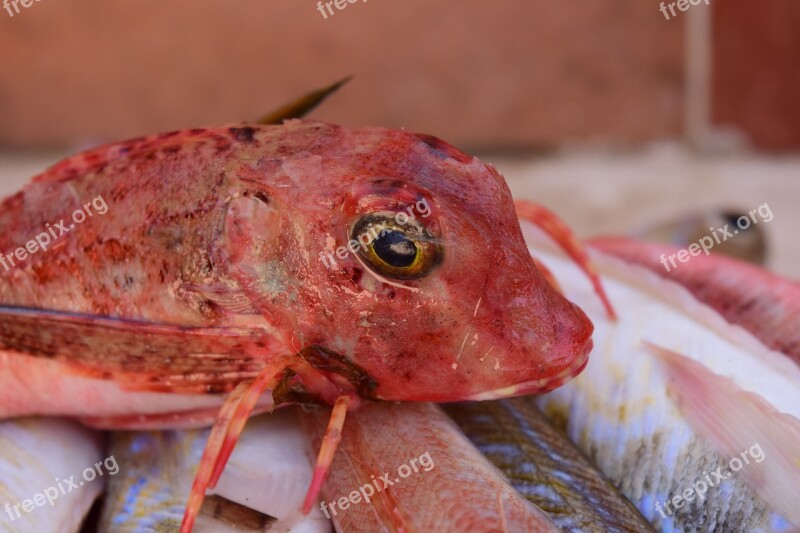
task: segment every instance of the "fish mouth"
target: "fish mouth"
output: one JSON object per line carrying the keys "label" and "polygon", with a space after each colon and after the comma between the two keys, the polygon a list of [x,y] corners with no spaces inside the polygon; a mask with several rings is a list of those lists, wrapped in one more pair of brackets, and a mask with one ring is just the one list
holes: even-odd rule
{"label": "fish mouth", "polygon": [[578,358],[574,361],[572,365],[553,376],[548,378],[531,380],[493,390],[472,395],[466,398],[467,401],[477,401],[494,400],[524,395],[539,394],[543,394],[551,391],[561,386],[582,372],[588,363],[589,355],[593,347],[593,340],[590,338]]}

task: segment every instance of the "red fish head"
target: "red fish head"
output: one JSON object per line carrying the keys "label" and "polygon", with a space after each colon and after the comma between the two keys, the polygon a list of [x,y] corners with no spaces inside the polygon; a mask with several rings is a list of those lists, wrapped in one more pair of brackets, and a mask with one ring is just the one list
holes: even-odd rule
{"label": "red fish head", "polygon": [[587,362],[593,326],[585,314],[556,291],[536,269],[523,238],[510,193],[501,175],[495,169],[433,137],[380,129],[349,130],[310,122],[294,122],[289,127],[322,130],[325,141],[307,144],[310,148],[282,162],[286,184],[313,183],[313,187],[272,191],[290,206],[284,224],[298,253],[290,255],[290,270],[301,273],[301,287],[291,301],[302,303],[302,309],[293,308],[296,347],[315,344],[337,353],[367,374],[374,385],[371,397],[388,400],[452,401],[503,397],[551,390],[580,372]]}

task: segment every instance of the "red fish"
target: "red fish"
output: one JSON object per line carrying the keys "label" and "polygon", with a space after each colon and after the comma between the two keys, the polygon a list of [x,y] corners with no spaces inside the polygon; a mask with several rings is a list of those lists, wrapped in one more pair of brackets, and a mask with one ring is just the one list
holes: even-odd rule
{"label": "red fish", "polygon": [[[593,239],[592,246],[629,262],[641,265],[662,276],[682,284],[697,298],[712,307],[731,323],[740,325],[758,337],[768,348],[785,353],[800,365],[800,334],[794,321],[800,314],[800,284],[758,267],[716,254],[694,257],[689,262],[669,271],[663,267],[662,258],[677,254],[680,248],[669,245],[640,242],[631,239],[606,237]],[[724,271],[724,277],[717,274]]]}
{"label": "red fish", "polygon": [[[434,531],[477,531],[492,533],[524,531],[547,532],[560,531],[540,508],[526,501],[469,441],[454,423],[435,405],[422,403],[408,404],[368,404],[353,415],[342,441],[342,453],[338,454],[324,491],[325,497],[319,508],[336,524],[337,531],[358,532],[390,531],[411,533]],[[319,438],[321,425],[324,419],[317,410],[305,415],[310,434]],[[354,490],[361,490],[364,498],[355,505],[346,501]],[[412,464],[416,459],[426,464]]]}
{"label": "red fish", "polygon": [[[347,406],[356,407],[360,399],[440,402],[541,393],[555,388],[581,371],[591,348],[592,324],[581,310],[558,293],[538,271],[524,243],[509,191],[499,172],[434,137],[384,129],[350,129],[318,122],[294,120],[279,126],[242,125],[168,133],[100,147],[60,162],[2,204],[0,250],[10,261],[22,246],[28,251],[0,279],[0,415],[47,414],[76,416],[103,427],[165,427],[207,423],[215,418],[223,393],[231,393],[216,422],[187,517],[187,530],[208,483],[213,486],[250,412],[270,408],[271,402],[257,403],[262,392],[271,388],[273,404],[304,401],[336,405],[310,498],[323,480]],[[33,252],[26,246],[46,231],[52,238]],[[68,216],[82,209],[87,214],[70,226]]]}

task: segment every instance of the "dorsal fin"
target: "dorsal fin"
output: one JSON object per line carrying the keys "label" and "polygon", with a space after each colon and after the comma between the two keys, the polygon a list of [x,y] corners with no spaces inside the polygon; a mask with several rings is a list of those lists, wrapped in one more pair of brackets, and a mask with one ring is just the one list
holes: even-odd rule
{"label": "dorsal fin", "polygon": [[260,118],[256,123],[264,125],[278,125],[287,119],[301,118],[310,112],[341,87],[352,79],[351,75],[339,81],[326,87],[312,91]]}

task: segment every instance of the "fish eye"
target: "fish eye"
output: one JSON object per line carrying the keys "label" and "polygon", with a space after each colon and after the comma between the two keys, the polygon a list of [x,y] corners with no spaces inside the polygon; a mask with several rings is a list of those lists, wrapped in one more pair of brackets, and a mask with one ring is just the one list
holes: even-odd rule
{"label": "fish eye", "polygon": [[389,213],[378,213],[364,216],[356,222],[351,231],[350,239],[359,242],[358,255],[366,265],[382,276],[399,280],[419,279],[430,273],[441,261],[442,249],[432,234],[416,220]]}
{"label": "fish eye", "polygon": [[387,264],[395,268],[406,268],[412,265],[418,255],[418,248],[414,241],[407,238],[403,233],[394,230],[390,230],[381,233],[378,237],[372,244],[372,250],[378,258]]}

